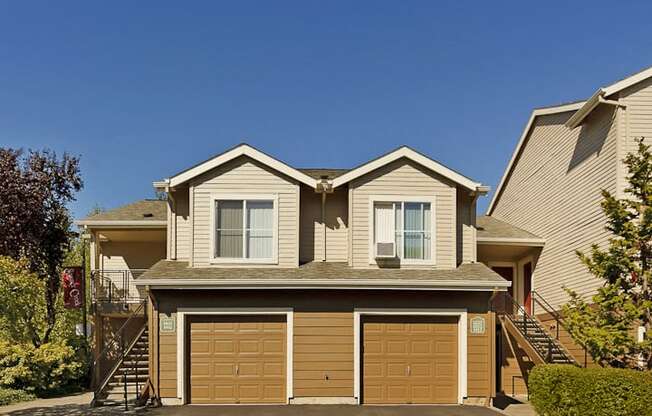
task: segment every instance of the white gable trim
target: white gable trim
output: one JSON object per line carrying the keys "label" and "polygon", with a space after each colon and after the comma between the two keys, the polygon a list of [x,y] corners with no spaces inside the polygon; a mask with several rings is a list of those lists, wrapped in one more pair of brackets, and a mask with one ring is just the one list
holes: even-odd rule
{"label": "white gable trim", "polygon": [[476,182],[415,151],[404,146],[386,155],[365,164],[346,173],[338,177],[333,180],[333,188],[340,186],[384,166],[401,158],[405,157],[457,183],[472,191],[477,191],[486,192],[487,190],[483,187],[481,183]]}
{"label": "white gable trim", "polygon": [[189,180],[241,156],[246,156],[274,169],[275,170],[311,187],[316,188],[317,182],[315,179],[299,171],[284,163],[265,154],[246,144],[242,144],[226,152],[206,161],[171,178],[167,181],[170,187],[175,187]]}
{"label": "white gable trim", "polygon": [[487,209],[487,215],[491,215],[492,212],[506,183],[507,178],[515,164],[518,157],[529,133],[536,117],[540,116],[578,110],[584,106],[585,102],[579,102],[577,103],[567,104],[554,107],[539,109],[535,109],[532,113],[524,129],[505,171]]}

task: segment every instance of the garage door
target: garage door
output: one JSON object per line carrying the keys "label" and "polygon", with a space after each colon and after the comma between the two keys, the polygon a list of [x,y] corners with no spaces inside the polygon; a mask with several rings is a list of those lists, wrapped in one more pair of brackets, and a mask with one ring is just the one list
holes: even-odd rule
{"label": "garage door", "polygon": [[197,404],[242,403],[286,403],[286,329],[285,316],[269,315],[271,316],[196,316],[189,319],[189,384],[189,402]]}
{"label": "garage door", "polygon": [[363,366],[363,402],[370,404],[393,404],[410,403],[449,404],[458,402],[458,317],[370,316],[363,318]]}

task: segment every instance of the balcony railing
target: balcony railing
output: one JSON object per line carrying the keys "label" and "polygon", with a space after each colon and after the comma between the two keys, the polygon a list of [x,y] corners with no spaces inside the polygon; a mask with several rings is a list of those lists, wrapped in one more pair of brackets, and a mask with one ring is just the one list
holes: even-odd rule
{"label": "balcony railing", "polygon": [[146,269],[108,270],[105,269],[101,270],[93,270],[91,273],[91,294],[94,303],[137,303],[141,302],[143,297],[134,284],[134,279],[144,273]]}

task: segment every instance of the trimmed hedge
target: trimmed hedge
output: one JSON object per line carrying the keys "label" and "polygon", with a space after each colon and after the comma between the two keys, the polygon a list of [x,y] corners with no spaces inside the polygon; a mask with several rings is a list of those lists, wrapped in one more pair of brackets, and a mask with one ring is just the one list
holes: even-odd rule
{"label": "trimmed hedge", "polygon": [[580,368],[569,365],[538,365],[531,371],[528,382],[531,402],[538,414],[542,416],[648,416],[652,415],[652,373],[631,370],[611,368]]}
{"label": "trimmed hedge", "polygon": [[20,390],[0,388],[0,406],[8,405],[14,403],[33,400],[37,398],[34,395]]}

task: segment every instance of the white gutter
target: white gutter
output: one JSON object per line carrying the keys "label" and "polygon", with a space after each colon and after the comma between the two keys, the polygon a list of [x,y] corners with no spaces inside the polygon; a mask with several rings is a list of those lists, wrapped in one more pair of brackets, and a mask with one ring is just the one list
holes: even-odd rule
{"label": "white gutter", "polygon": [[545,239],[537,238],[519,238],[497,237],[477,237],[476,241],[478,244],[493,245],[499,245],[522,246],[543,247],[545,244]]}
{"label": "white gutter", "polygon": [[507,281],[500,282],[494,281],[451,280],[434,282],[430,280],[416,280],[360,279],[288,279],[281,281],[275,281],[271,279],[198,279],[177,278],[153,279],[139,278],[134,280],[135,286],[146,286],[162,288],[218,288],[222,289],[253,288],[270,289],[275,288],[292,289],[337,288],[364,289],[374,288],[379,289],[404,289],[455,290],[496,290],[505,289],[511,286],[511,282]]}
{"label": "white gutter", "polygon": [[75,222],[79,226],[110,228],[167,228],[167,221],[155,220],[146,221],[142,220],[81,220]]}

